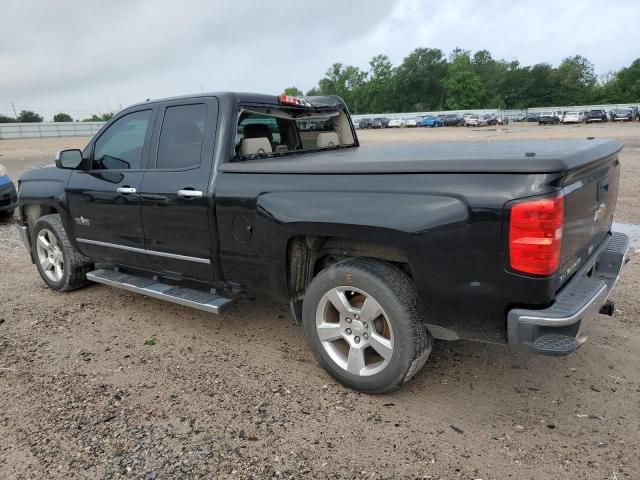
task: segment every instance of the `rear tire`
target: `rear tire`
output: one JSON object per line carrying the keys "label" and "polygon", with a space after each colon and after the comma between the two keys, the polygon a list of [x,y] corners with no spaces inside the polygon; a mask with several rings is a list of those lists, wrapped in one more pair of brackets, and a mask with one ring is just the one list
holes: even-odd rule
{"label": "rear tire", "polygon": [[94,263],[75,249],[70,242],[60,217],[57,213],[41,217],[37,220],[31,232],[31,242],[33,259],[40,275],[49,288],[58,291],[71,291],[82,287],[89,283],[86,279],[86,273],[94,269]]}
{"label": "rear tire", "polygon": [[303,327],[311,349],[322,367],[339,382],[356,390],[378,394],[395,390],[411,379],[424,365],[432,349],[433,339],[419,313],[417,305],[417,295],[412,281],[405,273],[390,264],[376,260],[363,258],[353,258],[328,267],[317,275],[308,287],[303,304]]}

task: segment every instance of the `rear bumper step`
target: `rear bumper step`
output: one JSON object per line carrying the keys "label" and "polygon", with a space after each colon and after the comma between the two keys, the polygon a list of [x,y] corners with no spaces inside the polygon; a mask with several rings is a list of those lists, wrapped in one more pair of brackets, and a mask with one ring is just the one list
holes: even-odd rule
{"label": "rear bumper step", "polygon": [[197,290],[165,284],[152,279],[106,269],[98,269],[86,274],[86,278],[91,281],[119,288],[159,299],[164,300],[216,314],[224,313],[226,309],[232,305],[232,300],[221,296]]}
{"label": "rear bumper step", "polygon": [[593,256],[593,260],[580,270],[570,282],[565,286],[551,306],[542,310],[524,309],[514,309],[508,312],[507,326],[509,343],[525,345],[540,353],[551,355],[565,355],[571,353],[581,346],[587,339],[585,331],[588,324],[603,308],[612,305],[607,301],[616,284],[627,258],[629,239],[625,234],[614,232],[603,244]]}

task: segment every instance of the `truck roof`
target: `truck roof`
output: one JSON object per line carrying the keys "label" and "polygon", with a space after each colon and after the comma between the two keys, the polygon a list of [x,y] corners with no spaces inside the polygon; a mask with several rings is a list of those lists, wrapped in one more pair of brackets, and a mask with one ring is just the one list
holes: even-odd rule
{"label": "truck roof", "polygon": [[[207,97],[216,97],[220,98],[225,97],[240,103],[247,103],[276,105],[279,104],[279,95],[274,95],[245,92],[236,92],[222,91],[220,92],[213,92],[192,94],[156,99],[152,99],[131,105],[131,107],[169,101],[184,100]],[[318,108],[334,108],[345,104],[339,96],[304,96],[303,98],[310,102],[313,107]]]}
{"label": "truck roof", "polygon": [[327,174],[430,173],[549,173],[570,171],[618,153],[624,145],[619,141],[606,139],[541,140],[482,143],[401,144],[376,145],[297,155],[292,155],[226,163],[221,168],[222,172],[255,173]]}

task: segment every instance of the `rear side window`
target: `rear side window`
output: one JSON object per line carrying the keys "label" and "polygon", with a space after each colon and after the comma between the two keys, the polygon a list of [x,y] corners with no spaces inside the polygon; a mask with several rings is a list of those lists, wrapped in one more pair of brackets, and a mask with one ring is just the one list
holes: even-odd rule
{"label": "rear side window", "polygon": [[156,168],[161,169],[174,169],[196,167],[201,164],[201,155],[207,111],[207,106],[203,104],[194,104],[190,105],[175,106],[166,108],[160,136],[157,155]]}
{"label": "rear side window", "polygon": [[115,121],[96,141],[94,157],[92,164],[92,169],[140,169],[143,147],[152,111],[145,110],[128,114]]}

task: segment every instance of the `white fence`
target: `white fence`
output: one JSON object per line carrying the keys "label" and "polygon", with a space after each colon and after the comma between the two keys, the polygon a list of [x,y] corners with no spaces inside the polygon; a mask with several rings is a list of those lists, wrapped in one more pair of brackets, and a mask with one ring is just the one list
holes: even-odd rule
{"label": "white fence", "polygon": [[75,136],[93,136],[103,126],[105,122],[44,122],[40,123],[8,123],[4,124],[0,123],[0,140],[5,139],[28,138],[60,137]]}

